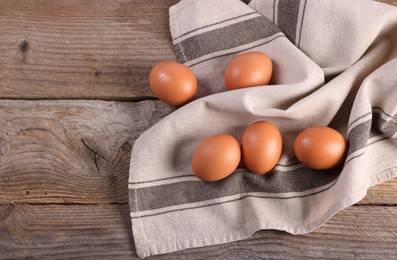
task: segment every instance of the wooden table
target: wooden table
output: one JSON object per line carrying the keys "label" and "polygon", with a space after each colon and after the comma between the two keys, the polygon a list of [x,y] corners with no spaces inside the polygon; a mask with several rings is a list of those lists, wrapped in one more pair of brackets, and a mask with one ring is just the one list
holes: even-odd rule
{"label": "wooden table", "polygon": [[[154,98],[148,87],[147,76],[152,66],[159,61],[175,59],[170,41],[168,25],[168,8],[179,0],[94,0],[89,1],[1,0],[0,8],[0,258],[101,258],[132,259],[136,257],[130,223],[127,195],[127,183],[131,147],[138,136],[158,120],[173,110]],[[243,241],[217,246],[188,250],[157,257],[163,259],[206,259],[211,256],[226,259],[240,259],[244,257],[299,258],[318,257],[384,259],[397,257],[397,178],[370,189],[366,198],[336,215],[322,227],[308,235],[294,236],[280,231],[262,231]],[[396,6],[397,1],[384,1]]]}

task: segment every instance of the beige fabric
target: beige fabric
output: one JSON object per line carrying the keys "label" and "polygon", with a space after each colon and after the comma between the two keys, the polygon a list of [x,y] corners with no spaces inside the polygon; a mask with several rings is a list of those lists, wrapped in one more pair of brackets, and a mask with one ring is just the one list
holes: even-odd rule
{"label": "beige fabric", "polygon": [[[211,245],[244,239],[261,229],[279,229],[295,234],[307,233],[318,227],[339,211],[361,200],[369,187],[397,176],[397,8],[370,1],[314,0],[254,0],[248,5],[238,0],[183,0],[170,9],[170,28],[178,59],[192,69],[199,81],[198,99],[174,112],[141,135],[134,145],[131,158],[129,184],[132,227],[136,248],[140,257],[171,252],[187,248]],[[242,167],[223,181],[213,183],[202,182],[193,175],[190,165],[194,149],[203,138],[216,133],[228,133],[239,139],[247,126],[258,120],[271,121],[281,129],[284,144],[282,157],[272,173],[264,176],[252,174]],[[327,171],[313,171],[300,164],[293,154],[293,140],[300,131],[314,125],[329,125],[339,130],[349,141],[349,153],[343,166]],[[227,63],[238,53],[251,50],[263,51],[274,61],[274,73],[270,85],[225,92],[223,74]]]}

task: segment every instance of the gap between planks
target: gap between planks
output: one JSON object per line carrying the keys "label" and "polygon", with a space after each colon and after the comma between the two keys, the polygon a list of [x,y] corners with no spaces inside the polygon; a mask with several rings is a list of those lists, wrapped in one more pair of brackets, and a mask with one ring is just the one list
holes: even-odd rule
{"label": "gap between planks", "polygon": [[16,101],[53,101],[51,100],[64,101],[70,100],[77,101],[104,101],[125,102],[130,102],[134,103],[151,100],[159,100],[157,97],[153,96],[145,96],[123,97],[96,97],[92,96],[88,97],[82,97],[60,98],[50,98],[43,96],[41,96],[36,98],[28,97],[10,97],[4,98],[0,97],[0,102],[3,101],[11,100]]}

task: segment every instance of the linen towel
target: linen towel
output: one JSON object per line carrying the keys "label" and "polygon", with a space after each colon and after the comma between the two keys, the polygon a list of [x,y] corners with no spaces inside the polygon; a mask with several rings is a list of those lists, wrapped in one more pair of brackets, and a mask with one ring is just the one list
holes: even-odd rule
{"label": "linen towel", "polygon": [[[198,99],[178,109],[143,133],[134,145],[130,163],[129,196],[133,234],[138,256],[143,257],[190,248],[217,244],[244,239],[261,229],[283,230],[293,234],[307,233],[317,228],[339,211],[361,200],[369,187],[397,176],[397,8],[367,0],[255,0],[251,1],[229,0],[183,0],[169,9],[172,39],[178,60],[190,68],[198,78]],[[217,133],[229,133],[239,140],[247,126],[259,120],[270,121],[279,127],[283,137],[283,152],[280,160],[272,172],[265,175],[256,175],[241,167],[230,176],[220,182],[206,183],[196,178],[191,169],[191,158],[196,147],[204,138]],[[317,171],[309,169],[300,164],[293,153],[293,141],[300,131],[313,125],[329,125],[342,133],[349,142],[348,156],[342,166],[326,171]],[[270,85],[230,91],[225,91],[223,76],[226,66],[236,54],[254,50],[264,52],[273,60],[274,70]]]}

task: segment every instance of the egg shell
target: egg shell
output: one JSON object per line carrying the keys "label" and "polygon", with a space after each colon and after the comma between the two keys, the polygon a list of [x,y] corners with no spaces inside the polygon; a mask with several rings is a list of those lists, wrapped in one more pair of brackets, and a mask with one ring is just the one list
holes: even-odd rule
{"label": "egg shell", "polygon": [[265,121],[259,121],[249,126],[245,131],[242,138],[242,154],[243,160],[247,168],[251,171],[258,174],[264,174],[272,170],[279,160],[282,152],[282,137],[278,128],[272,123]]}
{"label": "egg shell", "polygon": [[162,62],[153,67],[149,75],[149,83],[154,94],[161,100],[171,105],[176,106],[181,106],[191,101],[195,98],[197,90],[197,80],[195,76],[191,70],[182,64],[175,62]]}
{"label": "egg shell", "polygon": [[239,143],[235,138],[227,134],[216,134],[205,139],[199,144],[194,153],[192,160],[192,170],[199,179],[209,182],[216,181],[223,179],[230,175],[237,167],[241,158],[241,152]]}
{"label": "egg shell", "polygon": [[317,170],[326,170],[335,167],[344,161],[347,150],[347,142],[343,136],[337,131],[329,127],[323,126],[315,126],[303,130],[296,138],[294,142],[294,151],[296,156],[301,163],[310,168]]}
{"label": "egg shell", "polygon": [[232,90],[242,88],[264,85],[268,84],[271,78],[272,74],[272,62],[270,58],[265,54],[261,52],[255,51],[247,52],[236,56],[228,65],[225,72],[224,77],[225,85],[227,90]]}

